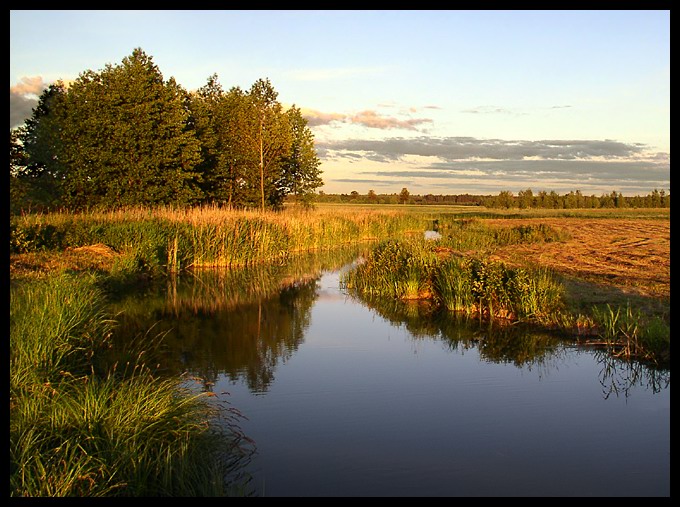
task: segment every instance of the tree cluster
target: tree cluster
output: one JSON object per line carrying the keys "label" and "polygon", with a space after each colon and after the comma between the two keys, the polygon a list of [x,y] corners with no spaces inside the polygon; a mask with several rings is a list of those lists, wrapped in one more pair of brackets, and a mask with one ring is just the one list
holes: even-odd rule
{"label": "tree cluster", "polygon": [[428,194],[422,195],[410,194],[405,187],[401,193],[379,194],[370,189],[366,195],[353,190],[350,194],[331,194],[320,192],[316,202],[322,203],[387,204],[446,205],[484,206],[490,208],[501,208],[505,209],[516,208],[522,209],[537,208],[563,209],[606,208],[670,208],[670,194],[662,190],[654,190],[646,196],[624,196],[619,192],[613,191],[608,194],[594,195],[585,195],[579,190],[560,195],[554,191],[541,191],[536,194],[530,189],[522,190],[516,196],[510,191],[501,191],[497,196],[489,195],[455,194],[439,195]]}
{"label": "tree cluster", "polygon": [[323,183],[313,136],[299,108],[293,106],[286,110],[277,100],[278,95],[268,79],[257,80],[248,91],[235,86],[225,92],[214,73],[197,92],[186,92],[172,77],[166,81],[151,58],[138,48],[118,65],[108,64],[101,72],[85,71],[70,86],[58,81],[43,92],[32,115],[21,128],[10,132],[10,187],[14,207],[33,204],[81,209],[87,207],[109,208],[130,205],[170,205],[184,206],[211,203],[236,207],[278,208],[287,197],[306,204]]}
{"label": "tree cluster", "polygon": [[604,193],[599,196],[593,195],[585,195],[579,190],[560,195],[553,191],[547,192],[542,190],[535,195],[530,188],[519,192],[516,197],[511,191],[502,191],[496,196],[488,196],[482,199],[482,205],[491,208],[511,208],[528,209],[532,208],[555,209],[609,208],[670,208],[670,195],[663,190],[654,189],[651,193],[645,196],[624,196],[619,192],[613,191],[608,194]]}

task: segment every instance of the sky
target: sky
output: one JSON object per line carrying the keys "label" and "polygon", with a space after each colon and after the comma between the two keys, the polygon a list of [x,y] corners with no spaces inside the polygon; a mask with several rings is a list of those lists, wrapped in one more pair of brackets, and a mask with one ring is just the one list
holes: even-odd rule
{"label": "sky", "polygon": [[136,48],[144,49],[167,80],[172,77],[189,92],[205,85],[209,76],[216,74],[225,91],[237,85],[246,91],[257,80],[269,78],[282,104],[300,107],[315,138],[326,193],[399,193],[405,186],[411,194],[494,194],[527,190],[563,193],[579,190],[586,195],[620,192],[624,195],[645,195],[655,189],[670,191],[670,10],[178,10],[10,10],[10,128],[24,123],[45,87],[57,80],[75,80],[85,70],[102,71],[107,64],[117,65]]}

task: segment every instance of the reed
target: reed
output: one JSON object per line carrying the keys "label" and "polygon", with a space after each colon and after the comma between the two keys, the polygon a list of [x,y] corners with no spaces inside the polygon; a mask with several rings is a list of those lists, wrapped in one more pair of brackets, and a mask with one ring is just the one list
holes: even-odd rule
{"label": "reed", "polygon": [[[227,414],[208,403],[204,394],[191,392],[180,384],[180,379],[162,379],[143,363],[141,352],[135,361],[122,366],[106,364],[105,356],[115,324],[104,311],[103,297],[93,278],[64,274],[23,284],[10,292],[10,496],[212,496],[230,492],[226,479],[237,461],[247,454],[243,436],[233,426],[233,411]],[[216,424],[218,416],[226,419],[227,424]]]}
{"label": "reed", "polygon": [[608,303],[604,307],[598,306],[593,307],[593,317],[603,343],[612,355],[629,359],[635,358],[660,364],[670,360],[670,326],[661,318],[657,316],[648,319],[640,310],[633,309],[629,301],[625,307],[619,306],[613,307]]}
{"label": "reed", "polygon": [[442,237],[439,245],[459,251],[467,251],[474,250],[478,251],[491,250],[500,247],[515,244],[535,243],[564,241],[569,237],[567,233],[553,228],[546,224],[535,224],[504,227],[491,225],[478,218],[458,218],[454,215],[443,215],[439,220],[438,227]]}
{"label": "reed", "polygon": [[366,241],[402,236],[410,232],[424,230],[428,221],[424,216],[391,210],[358,212],[350,210],[285,210],[281,212],[261,212],[227,209],[214,206],[205,206],[189,209],[178,209],[170,207],[148,208],[129,208],[106,212],[58,213],[26,215],[10,218],[10,252],[18,253],[41,250],[54,250],[103,243],[128,259],[126,267],[151,272],[174,272],[193,267],[245,266],[265,262],[275,262],[285,258],[292,253],[334,248]]}
{"label": "reed", "polygon": [[438,245],[420,240],[382,242],[353,270],[344,275],[342,282],[350,292],[367,296],[384,296],[403,300],[412,299],[431,299],[451,311],[479,315],[492,319],[531,320],[543,323],[552,323],[563,308],[563,288],[547,269],[510,268],[498,261],[453,255],[446,256],[438,255]]}

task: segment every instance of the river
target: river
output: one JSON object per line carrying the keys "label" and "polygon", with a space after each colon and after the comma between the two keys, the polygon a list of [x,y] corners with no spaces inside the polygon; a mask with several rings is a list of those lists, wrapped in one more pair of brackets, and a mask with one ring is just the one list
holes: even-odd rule
{"label": "river", "polygon": [[117,303],[131,334],[156,322],[155,329],[164,332],[164,356],[168,372],[190,374],[187,384],[216,394],[213,399],[226,401],[243,415],[240,428],[255,443],[256,451],[247,466],[254,495],[271,496],[670,496],[670,373],[613,360],[606,353],[516,326],[505,328],[453,317],[424,304],[356,300],[341,288],[340,276],[358,253],[350,252],[305,257],[304,262],[223,273],[208,271],[170,281],[164,286]]}

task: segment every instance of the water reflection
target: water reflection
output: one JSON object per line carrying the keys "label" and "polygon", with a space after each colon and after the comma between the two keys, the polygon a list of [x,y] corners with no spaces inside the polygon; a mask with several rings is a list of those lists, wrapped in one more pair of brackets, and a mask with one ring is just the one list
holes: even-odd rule
{"label": "water reflection", "polygon": [[[233,382],[243,380],[253,393],[267,392],[274,380],[277,365],[290,359],[304,341],[312,309],[320,293],[318,282],[323,273],[348,265],[360,255],[357,247],[345,250],[302,255],[285,264],[262,266],[233,270],[207,270],[168,280],[164,286],[143,294],[130,295],[116,304],[120,325],[118,339],[129,342],[119,349],[131,353],[130,337],[138,337],[147,342],[155,336],[162,336],[162,349],[158,361],[168,375],[188,373],[202,380],[204,390],[210,390],[221,374]],[[521,325],[501,325],[491,322],[482,322],[440,309],[428,302],[405,302],[383,298],[345,296],[350,300],[367,307],[394,326],[405,326],[413,340],[440,340],[450,351],[461,353],[476,347],[481,359],[489,362],[513,364],[519,368],[555,368],[566,352],[574,347],[573,342],[550,333]],[[670,385],[670,373],[626,362],[592,350],[602,365],[600,376],[604,397],[626,395],[633,386],[648,386],[655,392]],[[342,299],[339,289],[335,292]]]}
{"label": "water reflection", "polygon": [[[220,270],[200,271],[187,276],[169,279],[166,286],[150,290],[145,294],[132,294],[113,305],[120,324],[117,334],[119,343],[137,336],[148,336],[147,329],[152,328],[156,336],[162,336],[162,348],[159,360],[166,374],[175,375],[186,372],[202,380],[205,389],[210,390],[219,375],[227,375],[231,380],[244,379],[252,391],[265,393],[273,381],[277,363],[289,359],[304,340],[305,331],[309,324],[310,311],[317,297],[317,281],[323,272],[347,264],[358,255],[357,248],[299,256],[292,262],[275,266],[261,266],[235,270]],[[130,346],[122,346],[119,350],[127,350]]]}
{"label": "water reflection", "polygon": [[338,269],[359,257],[357,250],[299,257],[296,263],[239,270],[202,271],[116,302],[122,324],[118,339],[137,335],[149,338],[148,328],[163,336],[161,361],[168,375],[186,374],[190,387],[215,392],[210,402],[226,401],[245,415],[242,428],[256,452],[237,458],[248,465],[243,471],[258,494],[269,496],[531,496],[665,495],[669,488],[669,422],[670,373],[630,364],[558,336],[517,325],[502,326],[459,317],[425,302],[404,302],[382,299],[355,299],[340,290]]}
{"label": "water reflection", "polygon": [[360,298],[363,303],[394,325],[404,326],[414,338],[433,338],[441,339],[453,350],[465,350],[474,347],[478,349],[480,357],[488,361],[500,363],[512,363],[519,367],[535,364],[543,364],[548,357],[556,357],[563,349],[564,341],[559,337],[521,325],[504,325],[492,322],[484,322],[441,309],[428,302],[390,300],[383,298]]}
{"label": "water reflection", "polygon": [[[404,326],[414,339],[440,339],[452,350],[463,353],[467,350],[476,348],[481,359],[491,362],[512,364],[520,368],[542,367],[544,371],[557,367],[559,360],[576,347],[573,340],[531,326],[519,324],[508,325],[490,321],[485,322],[441,309],[428,301],[404,301],[364,296],[353,297],[395,326]],[[632,389],[637,386],[650,389],[656,394],[670,385],[670,370],[652,368],[642,363],[616,358],[605,350],[593,349],[589,352],[594,355],[601,366],[599,378],[605,400],[613,395],[629,396]]]}
{"label": "water reflection", "polygon": [[617,397],[621,395],[626,397],[630,396],[632,389],[637,386],[651,390],[655,394],[670,386],[670,370],[658,369],[633,361],[618,360],[612,357],[608,350],[597,350],[593,352],[601,367],[599,378],[605,400],[613,395]]}

